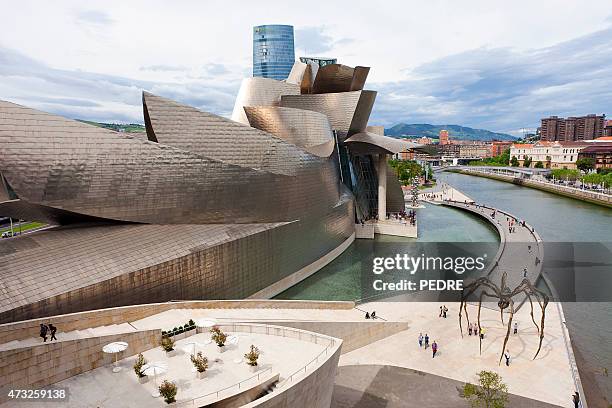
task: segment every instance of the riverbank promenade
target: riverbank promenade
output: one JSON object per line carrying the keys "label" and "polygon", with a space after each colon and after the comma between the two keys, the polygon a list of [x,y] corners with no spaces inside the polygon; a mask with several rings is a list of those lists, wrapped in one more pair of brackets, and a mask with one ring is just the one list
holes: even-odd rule
{"label": "riverbank promenade", "polygon": [[561,185],[531,178],[517,177],[507,174],[501,171],[491,170],[483,168],[472,168],[467,166],[448,169],[447,171],[456,172],[463,174],[493,179],[540,190],[555,194],[612,208],[612,194],[608,194],[600,192],[586,190],[569,186]]}

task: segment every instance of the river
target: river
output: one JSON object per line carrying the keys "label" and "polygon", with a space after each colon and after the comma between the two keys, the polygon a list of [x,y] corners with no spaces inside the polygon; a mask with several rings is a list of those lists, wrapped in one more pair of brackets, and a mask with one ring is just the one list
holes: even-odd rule
{"label": "river", "polygon": [[[534,226],[545,242],[612,242],[612,209],[599,206],[529,188],[489,179],[453,173],[441,173],[438,178],[453,186],[477,201],[510,212]],[[604,368],[612,371],[612,303],[581,303],[564,303],[567,322],[580,366],[583,382],[596,382],[602,393],[612,402],[612,378],[602,375]],[[279,299],[355,300],[359,298],[361,281],[360,261],[373,246],[367,240],[358,240],[341,255],[314,275],[279,295]],[[490,242],[498,240],[497,232],[486,222],[475,216],[450,208],[429,205],[418,211],[419,239],[398,239],[407,242]],[[608,270],[600,283],[609,293],[612,289],[612,271]],[[376,241],[392,240],[399,241],[394,237],[377,237]]]}

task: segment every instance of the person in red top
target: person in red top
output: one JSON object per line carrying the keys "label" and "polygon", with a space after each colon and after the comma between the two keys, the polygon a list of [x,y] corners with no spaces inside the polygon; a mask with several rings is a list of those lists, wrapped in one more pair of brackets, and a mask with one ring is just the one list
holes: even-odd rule
{"label": "person in red top", "polygon": [[431,348],[432,346],[432,354],[433,352],[432,358],[435,358],[436,353],[438,348],[438,346],[435,340],[434,339],[434,343],[433,341]]}

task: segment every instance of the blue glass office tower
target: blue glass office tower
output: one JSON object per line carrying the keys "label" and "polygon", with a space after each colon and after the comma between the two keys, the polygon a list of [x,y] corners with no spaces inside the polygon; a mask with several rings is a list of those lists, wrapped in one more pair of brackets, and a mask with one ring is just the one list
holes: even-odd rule
{"label": "blue glass office tower", "polygon": [[287,25],[262,25],[253,27],[253,76],[283,80],[287,78],[295,61],[294,42],[294,33],[293,26]]}

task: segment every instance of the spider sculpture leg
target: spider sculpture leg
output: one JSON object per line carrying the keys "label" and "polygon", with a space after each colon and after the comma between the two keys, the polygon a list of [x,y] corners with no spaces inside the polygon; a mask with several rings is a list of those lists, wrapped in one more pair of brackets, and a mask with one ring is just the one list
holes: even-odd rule
{"label": "spider sculpture leg", "polygon": [[[459,323],[461,336],[463,337],[462,324],[462,310],[465,311],[465,314],[468,325],[470,324],[469,320],[469,316],[467,310],[467,299],[479,286],[480,281],[476,281],[462,288],[461,297],[461,302],[459,312]],[[466,289],[469,291],[465,294]]]}
{"label": "spider sculpture leg", "polygon": [[532,321],[536,327],[538,334],[540,333],[540,329],[538,325],[535,320],[534,316],[533,301],[530,295],[527,291],[524,291],[524,292],[529,300],[530,304],[530,314]]}
{"label": "spider sculpture leg", "polygon": [[[486,278],[480,278],[475,281],[467,285],[462,288],[460,309],[459,310],[459,321],[460,331],[463,338],[462,325],[462,309],[465,313],[468,326],[470,322],[467,307],[467,298],[475,292],[480,286],[484,286],[498,293],[498,289]],[[464,291],[467,290],[467,293]]]}
{"label": "spider sculpture leg", "polygon": [[488,296],[493,298],[497,297],[483,290],[480,295],[478,306],[477,320],[478,324],[478,330],[477,334],[479,337],[479,347],[480,355],[482,352],[482,340],[481,331],[480,316],[482,300],[484,296]]}
{"label": "spider sculpture leg", "polygon": [[509,319],[507,327],[507,332],[504,341],[498,365],[500,365],[502,360],[509,337],[511,329],[511,327],[514,311],[514,302],[511,298],[509,299],[510,305],[510,312]]}
{"label": "spider sculpture leg", "polygon": [[[547,295],[537,290],[534,290],[534,296],[537,300],[539,305],[540,305],[542,314],[541,317],[539,336],[539,345],[537,350],[533,358],[535,360],[541,349],[544,336],[545,312],[549,299]],[[543,298],[540,302],[540,295]]]}
{"label": "spider sculpture leg", "polygon": [[[539,346],[533,358],[534,360],[540,352],[544,336],[545,311],[549,301],[548,295],[534,287],[528,279],[524,279],[520,285],[512,292],[512,296],[522,292],[528,297],[531,305],[532,320],[538,329],[539,341]],[[535,298],[541,310],[541,320],[539,328],[535,320],[533,314],[533,305],[531,295]]]}

